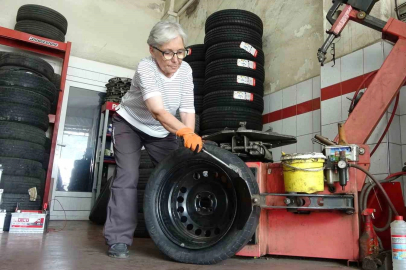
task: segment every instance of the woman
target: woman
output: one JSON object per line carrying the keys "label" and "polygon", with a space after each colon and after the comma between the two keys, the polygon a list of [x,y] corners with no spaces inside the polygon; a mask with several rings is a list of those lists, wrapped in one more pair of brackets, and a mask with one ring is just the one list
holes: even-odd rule
{"label": "woman", "polygon": [[[202,138],[194,134],[195,116],[192,71],[189,65],[181,60],[188,54],[185,48],[186,35],[181,26],[177,23],[162,21],[154,26],[150,33],[148,40],[150,56],[141,60],[137,68],[133,79],[131,88],[123,98],[117,109],[117,113],[113,118],[113,139],[115,156],[117,167],[116,175],[111,188],[111,194],[107,211],[107,218],[104,229],[105,240],[109,246],[108,255],[112,257],[123,258],[128,257],[128,247],[132,244],[133,236],[137,223],[137,188],[141,150],[143,145],[155,165],[178,147],[176,136],[183,137],[185,146],[198,153],[202,147]],[[174,115],[179,108],[181,122]]]}

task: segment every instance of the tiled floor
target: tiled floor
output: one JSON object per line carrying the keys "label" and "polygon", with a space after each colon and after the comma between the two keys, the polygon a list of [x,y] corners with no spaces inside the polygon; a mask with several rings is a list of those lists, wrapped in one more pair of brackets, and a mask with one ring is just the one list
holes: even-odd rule
{"label": "tiled floor", "polygon": [[[298,259],[271,257],[257,259],[236,257],[225,261],[219,264],[210,266],[190,265],[182,264],[170,261],[161,253],[150,239],[135,239],[134,243],[130,250],[130,259],[112,259],[105,255],[106,248],[102,234],[102,227],[93,225],[88,222],[69,221],[63,231],[57,232],[50,232],[45,235],[20,235],[4,233],[0,238],[0,268],[5,270],[22,269],[36,270],[43,269],[74,270],[78,269],[97,270],[107,269],[118,270],[134,269],[163,270],[216,269],[232,270],[245,269],[266,270],[271,269],[275,270],[288,269],[293,270],[310,269],[314,270],[329,269],[355,269],[347,266],[345,262],[341,261]],[[51,222],[50,228],[58,229],[62,227],[63,222]]]}

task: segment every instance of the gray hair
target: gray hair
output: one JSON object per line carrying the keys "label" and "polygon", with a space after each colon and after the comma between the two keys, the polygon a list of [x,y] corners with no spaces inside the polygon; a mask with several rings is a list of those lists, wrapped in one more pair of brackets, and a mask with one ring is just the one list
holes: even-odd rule
{"label": "gray hair", "polygon": [[167,21],[160,21],[153,27],[148,38],[147,43],[151,46],[156,46],[154,47],[160,46],[180,36],[183,40],[184,45],[186,46],[186,42],[187,36],[180,24],[178,23]]}

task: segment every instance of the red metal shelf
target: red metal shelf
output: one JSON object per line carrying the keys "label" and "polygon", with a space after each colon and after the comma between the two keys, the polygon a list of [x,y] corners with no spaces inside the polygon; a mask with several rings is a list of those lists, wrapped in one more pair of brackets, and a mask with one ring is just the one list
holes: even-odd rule
{"label": "red metal shelf", "polygon": [[116,164],[116,161],[114,160],[108,159],[104,159],[104,163],[111,164]]}
{"label": "red metal shelf", "polygon": [[107,102],[103,104],[102,107],[102,112],[105,112],[106,110],[115,111],[117,106],[119,105],[119,103],[111,102]]}

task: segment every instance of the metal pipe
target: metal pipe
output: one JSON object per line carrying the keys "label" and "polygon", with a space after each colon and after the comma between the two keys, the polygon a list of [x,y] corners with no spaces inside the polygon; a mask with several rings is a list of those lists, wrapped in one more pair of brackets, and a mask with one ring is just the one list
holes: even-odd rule
{"label": "metal pipe", "polygon": [[190,0],[177,12],[177,16],[179,16],[185,12],[186,10],[195,0]]}

